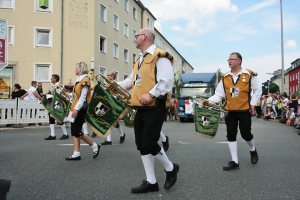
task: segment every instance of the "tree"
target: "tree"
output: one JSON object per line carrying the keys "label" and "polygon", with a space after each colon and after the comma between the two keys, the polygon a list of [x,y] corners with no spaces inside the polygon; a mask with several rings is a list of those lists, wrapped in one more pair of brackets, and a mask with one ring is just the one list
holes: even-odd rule
{"label": "tree", "polygon": [[269,88],[269,93],[277,93],[275,92],[279,91],[279,86],[276,84],[272,82],[271,81],[269,85],[269,80],[266,82],[262,83],[262,92],[263,90],[262,94],[265,95],[269,94],[268,93],[268,86]]}
{"label": "tree", "polygon": [[219,83],[221,79],[224,74],[222,73],[220,69],[217,70],[218,81]]}

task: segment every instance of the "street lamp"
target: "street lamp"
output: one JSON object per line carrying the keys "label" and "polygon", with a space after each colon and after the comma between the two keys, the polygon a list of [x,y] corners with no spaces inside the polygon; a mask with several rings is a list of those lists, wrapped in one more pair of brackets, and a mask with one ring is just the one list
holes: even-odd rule
{"label": "street lamp", "polygon": [[282,11],[282,0],[280,0],[280,5],[281,21],[281,57],[282,65],[281,80],[281,91],[282,89],[281,93],[285,92],[284,91],[284,56],[283,41],[283,26]]}

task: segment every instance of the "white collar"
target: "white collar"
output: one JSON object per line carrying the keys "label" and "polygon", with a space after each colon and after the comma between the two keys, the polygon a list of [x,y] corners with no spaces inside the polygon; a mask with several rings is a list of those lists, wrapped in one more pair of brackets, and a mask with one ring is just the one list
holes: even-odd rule
{"label": "white collar", "polygon": [[[239,74],[245,73],[250,75],[249,71],[243,68],[242,69],[236,76],[241,75]],[[228,75],[235,76],[230,70],[229,72],[227,72],[224,76],[224,77]]]}
{"label": "white collar", "polygon": [[150,53],[152,56],[154,53],[155,48],[156,50],[156,46],[157,45],[153,44],[149,47],[148,48],[145,52],[142,53],[141,51],[140,56],[143,57],[146,53]]}
{"label": "white collar", "polygon": [[83,75],[78,76],[76,82],[80,82],[83,78],[87,76],[87,74],[83,74]]}

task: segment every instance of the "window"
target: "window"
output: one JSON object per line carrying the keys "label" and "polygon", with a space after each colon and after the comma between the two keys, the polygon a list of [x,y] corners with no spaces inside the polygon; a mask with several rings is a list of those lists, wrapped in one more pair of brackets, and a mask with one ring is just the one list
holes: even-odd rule
{"label": "window", "polygon": [[129,4],[128,0],[124,0],[124,9],[127,13],[129,10]]}
{"label": "window", "polygon": [[123,78],[125,78],[123,80],[127,79],[128,77],[127,73],[126,75],[125,73]]}
{"label": "window", "polygon": [[137,11],[135,7],[133,5],[133,18],[136,19],[137,19]]}
{"label": "window", "polygon": [[135,38],[136,32],[134,29],[133,32],[132,40],[135,42]]}
{"label": "window", "polygon": [[113,26],[114,29],[119,30],[119,20],[118,16],[114,15]]}
{"label": "window", "polygon": [[106,48],[107,44],[106,43],[107,39],[105,37],[100,35],[99,41],[100,39],[99,44],[99,51],[103,53],[106,53]]}
{"label": "window", "polygon": [[0,0],[0,8],[3,8],[14,9],[15,0]]}
{"label": "window", "polygon": [[133,63],[135,63],[136,59],[136,55],[137,54],[133,53]]}
{"label": "window", "polygon": [[114,43],[113,48],[113,57],[115,58],[119,58],[119,48],[118,44]]}
{"label": "window", "polygon": [[107,10],[105,6],[101,4],[100,5],[100,20],[104,21],[105,22],[106,22]]}
{"label": "window", "polygon": [[50,82],[52,67],[50,63],[36,63],[35,66],[35,81],[40,82]]}
{"label": "window", "polygon": [[50,29],[35,28],[35,46],[50,47],[51,47],[52,43],[52,30]]}
{"label": "window", "polygon": [[35,10],[41,12],[52,12],[53,8],[53,0],[35,0]]}
{"label": "window", "polygon": [[128,25],[128,24],[124,23],[124,34],[127,38],[129,35],[128,28],[129,30]]}
{"label": "window", "polygon": [[[105,76],[106,74],[106,68],[100,66],[99,71],[100,74]],[[100,76],[100,80],[104,82],[104,78],[103,80],[102,76]]]}
{"label": "window", "polygon": [[128,63],[128,49],[124,49],[124,62]]}
{"label": "window", "polygon": [[8,44],[12,46],[14,45],[14,26],[9,26],[8,29]]}
{"label": "window", "polygon": [[147,20],[147,26],[148,28],[152,28],[152,19],[151,21],[148,17]]}
{"label": "window", "polygon": [[116,75],[116,77],[115,81],[118,82],[119,78],[118,76],[118,72],[116,71],[114,71]]}
{"label": "window", "polygon": [[159,38],[157,38],[157,46],[160,47],[161,47],[161,39]]}

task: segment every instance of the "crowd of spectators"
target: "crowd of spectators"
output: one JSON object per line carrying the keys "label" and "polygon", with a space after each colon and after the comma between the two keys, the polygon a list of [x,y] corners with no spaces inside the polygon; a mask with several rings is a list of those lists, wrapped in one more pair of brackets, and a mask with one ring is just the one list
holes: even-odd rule
{"label": "crowd of spectators", "polygon": [[300,95],[296,95],[296,93],[291,93],[289,97],[286,92],[280,94],[280,92],[275,92],[277,93],[270,93],[267,95],[263,95],[258,101],[256,107],[256,113],[252,114],[258,118],[262,118],[262,121],[266,121],[270,119],[279,119],[279,122],[290,126],[294,126],[295,128],[300,129]]}

